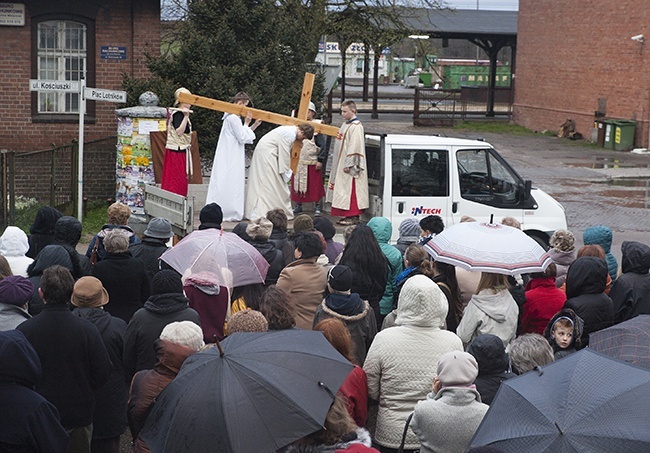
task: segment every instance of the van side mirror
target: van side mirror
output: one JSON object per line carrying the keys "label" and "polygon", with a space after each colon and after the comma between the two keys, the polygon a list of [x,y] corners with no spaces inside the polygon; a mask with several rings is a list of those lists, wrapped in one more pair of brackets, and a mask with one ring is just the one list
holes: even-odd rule
{"label": "van side mirror", "polygon": [[530,197],[531,196],[532,182],[531,180],[525,180],[524,183],[524,189],[523,198],[524,200],[528,200]]}

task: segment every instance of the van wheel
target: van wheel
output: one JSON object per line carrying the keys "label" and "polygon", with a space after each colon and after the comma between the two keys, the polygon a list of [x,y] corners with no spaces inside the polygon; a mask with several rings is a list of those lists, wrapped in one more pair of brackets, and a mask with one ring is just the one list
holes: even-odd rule
{"label": "van wheel", "polygon": [[535,240],[543,249],[547,251],[549,249],[549,245],[548,242],[549,238],[544,234],[539,232],[525,232],[528,236]]}

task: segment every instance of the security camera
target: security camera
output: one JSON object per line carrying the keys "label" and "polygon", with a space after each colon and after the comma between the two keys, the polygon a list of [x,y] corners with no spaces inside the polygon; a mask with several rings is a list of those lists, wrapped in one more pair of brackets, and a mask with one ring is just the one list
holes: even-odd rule
{"label": "security camera", "polygon": [[644,35],[642,34],[638,34],[640,35],[636,35],[632,37],[631,36],[631,40],[643,43],[644,41]]}

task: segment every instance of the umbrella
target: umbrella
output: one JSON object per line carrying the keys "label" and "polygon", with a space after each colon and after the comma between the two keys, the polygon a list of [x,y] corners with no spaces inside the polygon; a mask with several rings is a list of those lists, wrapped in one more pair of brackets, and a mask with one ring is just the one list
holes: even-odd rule
{"label": "umbrella", "polygon": [[229,453],[272,452],[321,428],[336,392],[354,366],[333,348],[320,332],[292,330],[261,333],[235,333],[222,342],[223,352],[215,347],[187,358],[178,375],[158,398],[143,430],[142,436],[154,452],[198,452]]}
{"label": "umbrella", "polygon": [[484,222],[465,222],[451,226],[432,238],[424,247],[434,260],[460,267],[472,272],[486,272],[512,275],[535,272],[543,272],[552,261],[549,254],[534,240],[518,229],[503,225]]}
{"label": "umbrella", "polygon": [[589,334],[589,347],[594,350],[615,358],[640,366],[650,370],[650,315],[639,315],[639,316],[605,329]]}
{"label": "umbrella", "polygon": [[269,266],[264,257],[251,245],[235,234],[221,230],[207,229],[192,232],[172,248],[163,253],[160,258],[181,274],[185,275],[206,271],[213,272],[217,277],[217,282],[222,286],[233,287],[264,282]]}
{"label": "umbrella", "polygon": [[524,453],[529,452],[639,452],[650,451],[650,420],[646,414],[650,403],[650,371],[640,368],[587,349],[583,349],[555,362],[512,379],[502,382],[497,394],[471,442],[472,446],[490,445],[508,452]]}

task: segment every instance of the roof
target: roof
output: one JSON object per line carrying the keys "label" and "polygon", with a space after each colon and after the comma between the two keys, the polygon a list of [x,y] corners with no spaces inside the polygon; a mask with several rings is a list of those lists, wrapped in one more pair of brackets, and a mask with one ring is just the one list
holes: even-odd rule
{"label": "roof", "polygon": [[403,20],[408,29],[429,34],[439,38],[454,38],[461,39],[484,38],[501,38],[516,37],[517,33],[518,11],[459,10],[445,9],[421,9],[409,9],[410,13],[406,14]]}

